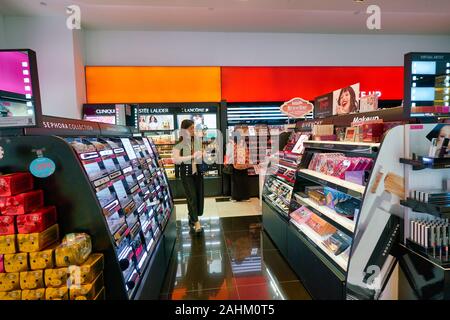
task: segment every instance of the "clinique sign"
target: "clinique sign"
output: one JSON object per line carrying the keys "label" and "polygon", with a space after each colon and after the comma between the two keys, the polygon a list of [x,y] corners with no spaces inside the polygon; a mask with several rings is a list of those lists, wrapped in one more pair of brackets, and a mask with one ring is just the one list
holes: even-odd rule
{"label": "clinique sign", "polygon": [[96,109],[95,112],[97,115],[105,115],[103,114],[113,115],[117,112],[116,111],[115,109]]}

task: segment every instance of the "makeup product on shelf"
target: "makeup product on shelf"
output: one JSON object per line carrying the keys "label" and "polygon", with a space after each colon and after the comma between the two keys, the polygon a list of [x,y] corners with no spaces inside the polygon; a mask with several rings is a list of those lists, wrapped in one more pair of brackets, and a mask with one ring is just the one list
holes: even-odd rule
{"label": "makeup product on shelf", "polygon": [[438,139],[434,138],[431,140],[431,144],[429,150],[428,156],[431,157],[435,157],[435,156],[437,152],[437,140]]}
{"label": "makeup product on shelf", "polygon": [[371,193],[376,193],[380,182],[384,174],[384,171],[382,166],[380,166],[377,173],[376,172],[376,177],[374,183],[372,185],[371,190],[370,188]]}
{"label": "makeup product on shelf", "polygon": [[392,172],[389,172],[386,176],[384,180],[384,184],[385,190],[386,191],[397,196],[401,199],[404,199],[405,195],[404,182],[404,178]]}

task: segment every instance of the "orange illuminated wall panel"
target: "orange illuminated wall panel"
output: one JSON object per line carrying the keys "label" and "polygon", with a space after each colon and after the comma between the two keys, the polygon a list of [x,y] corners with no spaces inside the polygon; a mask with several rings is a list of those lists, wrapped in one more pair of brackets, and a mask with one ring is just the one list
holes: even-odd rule
{"label": "orange illuminated wall panel", "polygon": [[87,103],[125,103],[180,102],[219,102],[221,99],[221,75],[220,67],[139,67],[117,66],[86,66],[86,77]]}

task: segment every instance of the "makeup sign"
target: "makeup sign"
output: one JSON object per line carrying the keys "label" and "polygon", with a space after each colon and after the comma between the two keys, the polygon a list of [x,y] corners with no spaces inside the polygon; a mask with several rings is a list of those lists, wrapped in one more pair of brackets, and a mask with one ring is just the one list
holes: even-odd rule
{"label": "makeup sign", "polygon": [[290,117],[295,118],[302,118],[306,115],[311,113],[314,109],[314,105],[308,101],[298,97],[290,100],[281,105],[280,108],[281,112],[282,112]]}

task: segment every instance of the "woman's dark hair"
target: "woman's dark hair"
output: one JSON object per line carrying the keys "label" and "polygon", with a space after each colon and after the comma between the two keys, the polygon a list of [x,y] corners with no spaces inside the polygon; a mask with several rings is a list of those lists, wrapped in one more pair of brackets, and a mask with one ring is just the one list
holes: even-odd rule
{"label": "woman's dark hair", "polygon": [[180,137],[179,142],[182,142],[183,140],[183,130],[187,130],[188,129],[192,126],[194,125],[194,121],[193,121],[189,119],[186,119],[181,122],[180,128],[182,131],[180,133]]}
{"label": "woman's dark hair", "polygon": [[357,104],[356,94],[354,90],[350,85],[349,87],[343,88],[340,93],[339,95],[338,102],[340,106],[340,102],[342,95],[346,92],[348,92],[349,93],[351,97],[350,106],[350,113],[352,112],[356,112],[358,108],[358,102]]}
{"label": "woman's dark hair", "polygon": [[157,117],[155,116],[151,116],[150,118],[150,122],[154,121],[153,120],[153,119],[157,121],[154,122],[158,122]]}

